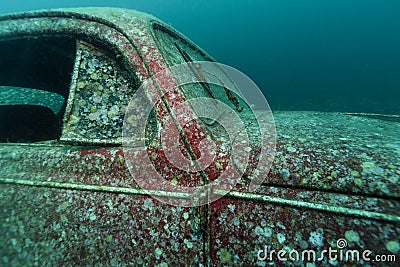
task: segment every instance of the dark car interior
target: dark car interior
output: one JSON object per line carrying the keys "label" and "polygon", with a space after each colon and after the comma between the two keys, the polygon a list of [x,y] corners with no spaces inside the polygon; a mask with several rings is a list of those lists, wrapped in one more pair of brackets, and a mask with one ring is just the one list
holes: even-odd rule
{"label": "dark car interior", "polygon": [[[75,39],[63,37],[28,37],[0,41],[0,90],[8,90],[12,88],[14,92],[8,96],[0,91],[0,142],[34,142],[57,139],[61,136],[62,121],[68,96],[75,56]],[[63,103],[54,103],[54,98],[45,99],[47,95],[62,95]],[[30,96],[26,95],[25,100],[21,102],[27,92],[37,92]],[[56,109],[50,106],[62,105]]]}

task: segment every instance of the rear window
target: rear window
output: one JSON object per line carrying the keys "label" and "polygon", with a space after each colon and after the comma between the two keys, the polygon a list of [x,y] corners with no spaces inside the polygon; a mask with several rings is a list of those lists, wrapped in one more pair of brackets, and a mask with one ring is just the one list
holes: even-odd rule
{"label": "rear window", "polygon": [[[198,64],[199,68],[192,73],[198,73],[204,77],[200,80],[207,80],[207,83],[192,83],[186,84],[180,87],[186,99],[193,99],[202,97],[216,99],[224,103],[237,113],[238,116],[249,125],[257,125],[257,121],[248,104],[244,101],[244,97],[236,85],[225,71],[216,65],[212,68],[206,70],[201,68],[202,64]],[[184,63],[203,61],[214,61],[210,57],[194,44],[179,34],[159,24],[154,24],[153,28],[159,50],[161,50],[165,60],[169,66],[172,66]],[[200,118],[216,136],[217,135],[224,132],[220,125],[211,119],[205,118]],[[248,132],[250,138],[254,138],[259,141],[260,139],[259,132]]]}
{"label": "rear window", "polygon": [[[240,93],[236,86],[229,77],[223,70],[217,67],[211,71],[201,70],[197,73],[201,73],[210,82],[206,83],[200,83],[186,84],[181,87],[186,98],[190,99],[202,97],[218,99],[236,111],[240,112],[248,105],[242,100],[242,96],[239,96]],[[154,24],[153,28],[159,48],[163,53],[165,61],[171,66],[172,66],[184,63],[202,61],[214,61],[210,57],[199,48],[182,36],[158,24]],[[222,83],[225,87],[221,86]]]}

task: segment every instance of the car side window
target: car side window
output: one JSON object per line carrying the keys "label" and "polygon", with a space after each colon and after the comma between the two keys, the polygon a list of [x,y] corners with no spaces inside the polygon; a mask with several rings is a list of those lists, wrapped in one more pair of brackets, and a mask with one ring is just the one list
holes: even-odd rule
{"label": "car side window", "polygon": [[[60,140],[66,142],[92,144],[120,144],[123,121],[125,110],[131,98],[140,84],[136,78],[117,60],[117,56],[105,49],[104,50],[86,42],[66,37],[43,37],[37,36],[33,38],[23,37],[13,40],[0,40],[0,142],[27,143],[54,140]],[[157,131],[149,131],[150,134]]]}
{"label": "car side window", "polygon": [[62,120],[65,110],[65,105],[69,90],[70,81],[75,55],[75,40],[64,37],[45,37],[0,40],[0,142],[26,143],[60,139],[61,134]]}
{"label": "car side window", "polygon": [[[172,66],[184,63],[189,63],[197,69],[192,71],[196,75],[202,75],[201,79],[208,82],[192,83],[186,84],[180,87],[186,99],[191,99],[203,97],[215,99],[222,102],[231,108],[242,120],[246,122],[246,126],[253,125],[255,129],[247,127],[248,135],[251,139],[256,140],[260,143],[261,137],[256,118],[249,105],[245,102],[244,97],[236,85],[225,71],[215,64],[215,67],[209,67],[207,70],[202,68],[202,64],[190,63],[198,61],[214,61],[210,57],[194,44],[179,34],[159,24],[155,23],[153,29],[158,48],[161,50],[165,60],[169,66]],[[226,135],[223,127],[214,120],[206,118],[199,118],[208,126],[208,130],[212,131],[214,136]],[[206,109],[202,114],[207,114]],[[225,136],[225,140],[230,139]]]}
{"label": "car side window", "polygon": [[[216,66],[212,73],[207,70],[196,70],[196,73],[200,73],[205,80],[209,80],[209,83],[191,84],[187,84],[181,87],[186,98],[189,99],[201,97],[213,98],[221,101],[239,112],[241,112],[246,105],[237,94],[239,92],[226,73]],[[158,44],[158,48],[163,52],[165,60],[171,66],[179,64],[200,61],[214,61],[210,57],[199,48],[177,33],[158,24],[153,24],[153,29],[156,36],[156,40]],[[201,64],[197,65],[201,68]],[[228,87],[231,90],[227,90]]]}

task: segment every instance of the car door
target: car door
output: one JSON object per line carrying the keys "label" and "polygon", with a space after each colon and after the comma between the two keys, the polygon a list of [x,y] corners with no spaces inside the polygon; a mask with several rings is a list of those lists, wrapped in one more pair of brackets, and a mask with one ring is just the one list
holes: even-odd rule
{"label": "car door", "polygon": [[[32,29],[36,33],[33,39],[31,33],[11,38],[8,31],[2,32],[1,46],[1,122],[0,167],[1,171],[0,210],[1,239],[0,243],[2,264],[14,266],[28,265],[99,264],[115,266],[134,262],[138,264],[196,262],[204,262],[204,232],[200,220],[200,209],[196,207],[172,207],[157,201],[146,194],[135,182],[125,165],[125,158],[121,144],[121,134],[126,105],[141,82],[136,75],[146,73],[146,69],[129,69],[119,55],[100,42],[90,43],[86,35],[80,38],[78,33],[68,35],[64,32],[50,36],[42,33],[44,29]],[[41,15],[43,20],[52,20],[55,31],[63,19],[51,19]],[[148,131],[146,138],[151,139],[155,131]],[[142,61],[133,62],[141,67]],[[40,18],[33,18],[39,24]]]}

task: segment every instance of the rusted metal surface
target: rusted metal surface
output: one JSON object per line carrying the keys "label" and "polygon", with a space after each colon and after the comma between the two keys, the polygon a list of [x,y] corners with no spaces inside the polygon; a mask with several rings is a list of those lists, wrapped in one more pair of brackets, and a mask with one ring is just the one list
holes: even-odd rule
{"label": "rusted metal surface", "polygon": [[[315,250],[319,259],[323,249],[331,248],[338,250],[336,242],[343,237],[349,240],[347,249],[370,250],[377,254],[386,254],[390,253],[387,249],[389,242],[398,242],[399,228],[391,222],[378,221],[362,218],[356,218],[340,214],[320,212],[310,209],[301,209],[285,206],[249,201],[243,201],[236,199],[223,199],[211,204],[211,221],[210,225],[211,239],[211,258],[213,263],[218,264],[253,266],[285,265],[290,266],[303,265],[307,262],[313,266],[333,266],[337,264],[358,265],[370,265],[366,261],[338,263],[334,261],[329,261],[327,257],[320,261],[314,260],[296,262],[290,261],[289,254],[293,249],[301,253],[305,250]],[[277,251],[282,250],[287,252],[284,257],[287,261],[279,261],[275,252],[272,259],[259,260],[257,256],[260,250],[264,250],[265,246],[269,247],[267,255],[273,250]],[[261,258],[265,256],[263,252]]]}
{"label": "rusted metal surface", "polygon": [[400,133],[399,122],[351,116],[338,113],[325,113],[300,112],[296,113],[288,113],[276,114],[279,138],[278,145],[281,149],[276,155],[275,166],[266,183],[273,183],[296,186],[302,186],[346,193],[353,193],[392,197],[400,197]]}
{"label": "rusted metal surface", "polygon": [[[400,214],[400,132],[399,122],[352,116],[336,113],[300,112],[274,112],[277,131],[277,149],[274,164],[263,185],[254,192],[248,190],[261,143],[256,135],[251,139],[249,167],[234,189],[221,199],[209,205],[186,208],[167,205],[148,196],[138,185],[126,166],[126,157],[121,146],[121,134],[126,105],[140,84],[153,74],[169,66],[186,61],[188,57],[194,60],[212,60],[209,56],[157,19],[138,12],[115,9],[72,9],[66,10],[37,12],[0,17],[0,40],[6,40],[31,36],[70,35],[77,39],[77,53],[61,139],[29,144],[0,143],[0,225],[1,229],[0,260],[3,265],[16,266],[79,265],[115,266],[138,265],[181,266],[195,265],[238,266],[282,264],[296,266],[302,263],[257,260],[258,251],[269,245],[271,249],[298,250],[335,248],[337,239],[346,238],[351,249],[370,250],[377,254],[399,254]],[[165,156],[158,132],[169,123],[170,115],[184,100],[209,94],[205,87],[187,86],[170,91],[155,106],[146,136],[149,157],[160,174],[175,185],[197,186],[213,180],[226,166],[227,158],[221,155],[205,173],[187,173],[174,167]],[[194,121],[182,130],[187,141],[178,144],[185,155],[200,156],[199,142],[206,136],[217,136],[226,141],[218,128]],[[226,102],[239,112],[233,97],[220,88],[211,88],[216,94],[210,97],[227,98]],[[162,197],[184,197],[172,191],[157,190],[156,184],[154,193]],[[249,122],[246,127],[251,132],[258,132],[257,127],[244,111],[241,118]],[[160,82],[172,86],[177,82],[166,75]],[[316,266],[336,265],[341,263],[325,261],[315,262]],[[156,90],[147,92],[150,97],[161,93]]]}
{"label": "rusted metal surface", "polygon": [[[3,251],[20,251],[21,259],[15,262],[30,262],[47,263],[39,259],[62,263],[71,262],[112,264],[117,263],[178,263],[182,264],[202,262],[197,253],[203,253],[203,226],[199,224],[192,228],[183,225],[200,221],[197,208],[188,209],[178,208],[183,213],[177,213],[177,207],[165,205],[148,197],[140,195],[140,191],[125,168],[123,155],[120,150],[99,148],[78,150],[73,147],[46,148],[32,145],[25,148],[25,153],[18,156],[15,149],[4,150],[1,157],[3,174],[13,178],[19,172],[19,179],[40,181],[109,186],[114,188],[116,192],[101,192],[101,187],[89,190],[83,186],[71,190],[14,186],[2,186],[2,224],[7,234]],[[275,186],[264,186],[252,195],[240,195],[240,187],[224,198],[210,205],[209,211],[210,259],[213,264],[263,264],[269,262],[257,261],[257,253],[266,245],[276,250],[282,249],[291,250],[335,248],[336,239],[354,236],[350,249],[368,249],[377,254],[388,254],[386,248],[390,242],[398,242],[400,214],[398,201],[373,197],[312,190],[284,188],[284,184]],[[289,112],[275,115],[277,126],[287,121],[286,117],[299,118],[296,125],[305,124],[301,128],[310,127],[307,119],[314,121],[313,115],[348,119],[340,114]],[[169,245],[162,246],[151,230],[167,237],[165,243],[176,242],[177,249],[185,253],[170,253]],[[148,233],[138,238],[143,243],[139,254],[134,245],[126,245],[138,232]],[[165,233],[164,227],[166,222],[179,227],[174,235]],[[114,206],[122,200],[129,208],[125,213]],[[368,123],[384,125],[396,124],[368,119]],[[149,202],[159,213],[154,215],[146,209]],[[287,159],[291,158],[285,147],[278,150]],[[322,141],[335,137],[334,132],[330,131]],[[136,193],[124,192],[122,188],[138,189]],[[95,249],[103,252],[93,257],[88,256]],[[153,216],[158,216],[159,225],[151,222]],[[113,246],[121,248],[115,251],[110,248],[111,236]],[[278,134],[278,141],[288,139]],[[328,262],[319,262],[317,266],[328,265]],[[53,250],[40,249],[49,245]],[[161,251],[168,252],[159,259]],[[292,148],[301,149],[295,144],[291,144]],[[9,254],[5,257],[12,262]],[[113,208],[107,207],[112,202]],[[313,138],[314,143],[320,139]],[[167,221],[162,223],[160,217]],[[277,163],[274,168],[281,167]],[[364,121],[359,118],[349,118]]]}
{"label": "rusted metal surface", "polygon": [[[274,117],[277,129],[277,149],[273,166],[264,184],[272,186],[276,185],[299,188],[352,194],[395,198],[399,198],[400,161],[400,138],[399,122],[365,117],[353,116],[342,113],[316,112],[298,111],[300,112],[275,112]],[[243,181],[249,181],[245,175]]]}
{"label": "rusted metal surface", "polygon": [[114,266],[138,264],[151,265],[159,264],[178,265],[184,262],[201,263],[203,255],[202,250],[203,246],[196,208],[170,207],[162,204],[148,196],[127,196],[127,195],[42,188],[13,186],[2,185],[1,195],[2,203],[2,213],[1,222],[2,232],[1,253],[3,265],[12,266],[83,265],[93,265]]}
{"label": "rusted metal surface", "polygon": [[[254,194],[246,193],[247,183],[240,185],[226,197],[210,205],[211,258],[213,263],[227,262],[242,265],[267,266],[271,264],[286,265],[296,264],[288,258],[288,252],[310,250],[321,251],[330,247],[337,250],[336,241],[342,238],[350,239],[354,237],[347,248],[362,251],[367,249],[373,251],[373,255],[398,253],[397,249],[390,251],[391,246],[399,244],[400,204],[398,200],[399,181],[400,135],[398,122],[362,117],[355,117],[338,113],[300,112],[276,112],[274,116],[277,127],[277,151],[275,161],[266,181]],[[268,245],[269,251],[285,250],[287,262],[280,261],[275,253],[272,259],[258,260],[257,253]],[[316,266],[324,266],[338,264],[326,258],[320,261],[308,261]],[[370,265],[370,262],[361,261],[356,264]],[[388,265],[395,266],[395,263],[383,263]]]}

